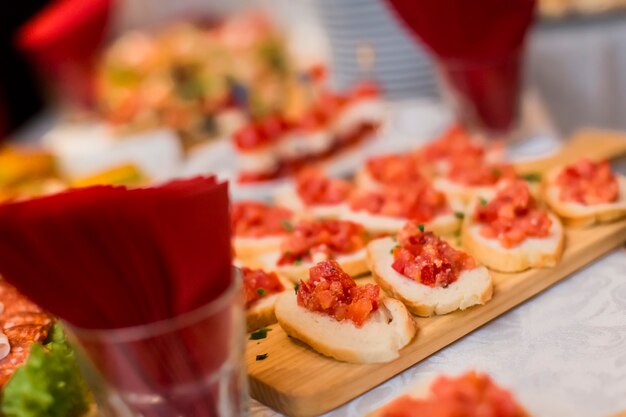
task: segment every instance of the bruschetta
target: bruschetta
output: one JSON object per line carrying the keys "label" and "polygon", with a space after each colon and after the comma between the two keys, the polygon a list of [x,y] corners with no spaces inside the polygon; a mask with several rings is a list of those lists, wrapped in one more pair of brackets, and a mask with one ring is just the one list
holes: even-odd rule
{"label": "bruschetta", "polygon": [[245,259],[269,252],[278,250],[282,238],[291,227],[293,216],[292,212],[288,209],[277,207],[254,201],[242,201],[231,204],[231,227],[233,235],[233,246],[236,258]]}
{"label": "bruschetta", "polygon": [[430,176],[428,170],[429,165],[423,164],[410,153],[408,154],[393,154],[377,156],[367,160],[362,169],[359,170],[355,176],[355,183],[358,188],[362,190],[379,190],[385,187],[405,187],[415,185],[427,181]]}
{"label": "bruschetta", "polygon": [[275,197],[275,203],[280,206],[285,207],[297,213],[302,213],[303,215],[318,218],[338,218],[347,207],[347,202],[353,186],[346,180],[327,177],[321,170],[314,168],[308,168],[299,173],[295,178],[293,186],[286,186],[279,190]]}
{"label": "bruschetta", "polygon": [[368,244],[368,262],[375,281],[389,294],[402,301],[412,313],[421,316],[439,315],[485,303],[491,299],[493,288],[492,279],[487,269],[479,264],[469,255],[457,249],[432,233],[424,230],[424,226],[409,222],[396,237],[388,237],[374,240]]}
{"label": "bruschetta", "polygon": [[587,159],[583,159],[567,166],[556,168],[547,175],[544,187],[544,196],[545,200],[552,210],[568,225],[587,226],[614,221],[626,216],[626,177],[613,173],[608,161],[595,162]]}
{"label": "bruschetta", "polygon": [[265,270],[277,272],[281,276],[291,281],[296,282],[307,276],[309,269],[319,262],[331,259],[337,261],[344,271],[353,277],[362,275],[368,272],[366,257],[366,245],[371,239],[371,235],[360,225],[352,222],[332,219],[319,219],[315,220],[303,220],[294,224],[292,230],[281,239],[279,251],[266,253],[258,257],[258,262]]}
{"label": "bruschetta", "polygon": [[305,343],[321,354],[346,362],[363,363],[387,362],[397,358],[400,350],[412,340],[416,332],[416,326],[410,314],[401,302],[388,298],[382,298],[379,285],[369,283],[360,286],[334,261],[324,261],[312,267],[308,279],[301,281],[297,293],[287,292],[279,297],[276,303],[276,315],[278,322],[288,335]]}
{"label": "bruschetta", "polygon": [[292,286],[284,282],[274,273],[269,273],[262,270],[242,267],[241,271],[245,301],[246,321],[247,332],[250,332],[276,322],[274,307],[278,296],[286,290],[291,290]]}
{"label": "bruschetta", "polygon": [[445,195],[431,186],[427,183],[417,183],[413,186],[401,187],[387,187],[374,191],[357,191],[351,197],[348,204],[348,210],[343,212],[342,218],[361,224],[368,230],[375,234],[395,234],[404,226],[407,221],[415,221],[425,224],[427,228],[438,234],[451,234],[460,229],[462,213],[465,207],[459,202],[447,199]]}
{"label": "bruschetta", "polygon": [[497,385],[488,375],[471,371],[456,377],[442,376],[437,377],[428,384],[418,386],[411,392],[401,396],[373,412],[366,417],[467,417],[480,416],[517,417],[529,417],[528,413],[515,399],[509,391]]}
{"label": "bruschetta", "polygon": [[522,180],[502,181],[492,194],[479,197],[471,203],[469,212],[465,217],[462,232],[462,241],[465,248],[481,263],[492,269],[505,272],[518,272],[534,267],[550,267],[557,263],[562,253],[564,240],[564,230],[557,216],[540,206],[532,195],[526,182]]}

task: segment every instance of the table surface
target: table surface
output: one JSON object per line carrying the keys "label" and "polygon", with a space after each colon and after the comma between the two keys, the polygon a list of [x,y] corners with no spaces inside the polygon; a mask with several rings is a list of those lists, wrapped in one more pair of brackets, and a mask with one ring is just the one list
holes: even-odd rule
{"label": "table surface", "polygon": [[[325,415],[327,417],[359,417],[389,401],[415,384],[441,373],[456,374],[472,369],[487,372],[498,382],[514,391],[519,401],[527,407],[532,415],[538,417],[566,416],[571,417],[609,417],[626,408],[626,249],[621,247],[551,288],[353,401]],[[281,415],[253,400],[251,406],[251,417],[273,417]]]}

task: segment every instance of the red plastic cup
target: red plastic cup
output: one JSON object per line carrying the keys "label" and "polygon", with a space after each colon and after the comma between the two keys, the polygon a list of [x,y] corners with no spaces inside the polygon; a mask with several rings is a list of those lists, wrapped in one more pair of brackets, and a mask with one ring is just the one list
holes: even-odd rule
{"label": "red plastic cup", "polygon": [[438,74],[442,85],[442,93],[445,99],[452,108],[457,118],[465,127],[474,132],[482,134],[488,137],[500,137],[508,135],[517,128],[520,116],[520,103],[522,79],[522,52],[518,50],[502,58],[491,60],[469,60],[437,59]]}
{"label": "red plastic cup", "polygon": [[237,417],[245,414],[247,399],[247,380],[243,363],[245,336],[243,298],[240,279],[234,279],[228,289],[218,298],[195,310],[168,320],[127,328],[107,330],[82,329],[66,324],[69,337],[76,349],[78,362],[87,382],[92,390],[101,415],[108,417],[164,417],[168,416],[195,417]]}

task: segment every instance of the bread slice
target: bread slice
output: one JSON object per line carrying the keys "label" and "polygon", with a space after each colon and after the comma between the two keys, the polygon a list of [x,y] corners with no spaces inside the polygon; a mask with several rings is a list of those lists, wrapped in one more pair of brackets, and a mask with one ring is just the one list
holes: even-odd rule
{"label": "bread slice", "polygon": [[559,199],[560,190],[559,186],[555,184],[556,177],[561,169],[557,169],[548,174],[544,190],[544,198],[546,202],[557,215],[562,218],[566,225],[581,227],[586,227],[601,223],[608,223],[626,217],[626,177],[621,175],[616,175],[619,186],[619,195],[618,200],[614,202],[591,205],[586,205],[574,202],[564,202]]}
{"label": "bread slice", "polygon": [[471,186],[457,183],[443,177],[440,177],[433,180],[433,187],[444,193],[448,198],[460,200],[464,202],[468,202],[473,199],[474,196],[488,193],[494,186]]}
{"label": "bread slice", "polygon": [[269,252],[278,250],[282,239],[282,236],[269,236],[260,238],[246,237],[233,237],[233,245],[236,258],[241,259],[245,259],[258,256],[258,255]]}
{"label": "bread slice", "polygon": [[[264,254],[257,258],[261,268],[270,271],[274,271],[280,276],[292,282],[298,282],[302,279],[307,278],[309,273],[309,269],[322,259],[316,261],[318,262],[302,262],[297,265],[295,264],[289,265],[277,266],[277,262],[281,254],[277,251]],[[365,247],[351,254],[339,255],[335,259],[346,273],[352,277],[356,277],[364,274],[369,271],[367,264],[366,257],[367,253]]]}
{"label": "bread slice", "polygon": [[339,218],[342,212],[347,209],[347,204],[319,205],[306,205],[299,196],[293,187],[282,187],[276,194],[274,198],[275,204],[289,209],[293,212],[304,214],[300,217],[327,218]]}
{"label": "bread slice", "polygon": [[491,269],[504,272],[519,272],[534,267],[550,267],[556,265],[563,251],[564,239],[564,231],[559,218],[549,211],[548,215],[552,222],[548,237],[543,238],[528,238],[513,248],[503,248],[497,239],[491,239],[481,236],[480,231],[482,225],[474,222],[472,214],[466,215],[462,230],[462,242],[467,251],[481,263]]}
{"label": "bread slice", "polygon": [[392,268],[393,260],[392,251],[396,243],[392,237],[373,240],[368,246],[368,262],[374,278],[384,291],[403,302],[412,313],[423,317],[446,314],[459,309],[463,310],[472,306],[485,303],[492,298],[493,286],[491,276],[486,268],[482,266],[462,272],[456,281],[445,288],[441,287],[430,287],[414,281],[402,275]]}
{"label": "bread slice", "polygon": [[[377,234],[395,234],[404,227],[408,220],[407,218],[384,216],[373,214],[366,211],[358,211],[346,210],[342,215],[342,219],[351,221],[363,225],[369,232]],[[445,235],[452,234],[461,228],[461,220],[456,216],[454,212],[450,212],[436,217],[424,224],[427,229],[438,235]]]}
{"label": "bread slice", "polygon": [[[417,399],[427,399],[431,394],[431,387],[437,378],[435,375],[427,378],[426,379],[415,384],[403,394],[391,400],[384,405],[365,415],[365,417],[385,417],[387,415],[387,406],[392,402],[401,397],[408,396]],[[527,411],[520,406],[518,417],[530,417]]]}
{"label": "bread slice", "polygon": [[412,340],[417,330],[415,323],[405,307],[400,301],[389,298],[382,298],[378,310],[372,313],[362,326],[358,327],[350,320],[339,321],[325,314],[311,311],[298,305],[296,294],[292,292],[281,295],[276,304],[276,315],[278,322],[288,335],[305,343],[321,354],[343,361],[357,363],[372,363],[389,362],[399,357],[399,351]]}
{"label": "bread slice", "polygon": [[[265,326],[276,323],[275,308],[275,304],[278,298],[283,292],[279,293],[276,293],[260,299],[254,302],[251,306],[246,309],[246,322],[247,332],[251,332]],[[289,287],[285,288],[289,291]]]}

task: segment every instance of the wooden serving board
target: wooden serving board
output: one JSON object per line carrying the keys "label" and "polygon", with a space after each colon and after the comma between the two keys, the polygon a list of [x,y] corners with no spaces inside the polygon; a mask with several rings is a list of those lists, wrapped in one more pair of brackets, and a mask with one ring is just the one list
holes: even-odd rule
{"label": "wooden serving board", "polygon": [[[557,267],[544,269],[533,269],[520,273],[492,273],[494,281],[494,296],[487,304],[441,316],[415,319],[419,328],[418,333],[412,342],[402,350],[399,358],[393,362],[380,364],[354,364],[337,361],[320,355],[304,344],[289,338],[278,325],[273,325],[266,339],[247,342],[246,357],[251,393],[254,398],[276,410],[293,417],[305,417],[319,415],[345,403],[362,394],[415,364],[568,276],[572,273],[626,241],[626,220],[589,229],[567,229],[565,235],[565,251]],[[532,168],[541,171],[583,155],[604,158],[610,158],[626,153],[626,137],[594,132],[579,135],[565,148],[561,158],[557,157]],[[255,356],[267,354],[266,360],[257,361]]]}

